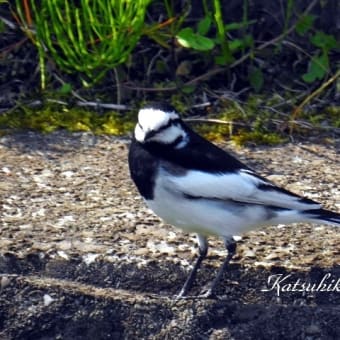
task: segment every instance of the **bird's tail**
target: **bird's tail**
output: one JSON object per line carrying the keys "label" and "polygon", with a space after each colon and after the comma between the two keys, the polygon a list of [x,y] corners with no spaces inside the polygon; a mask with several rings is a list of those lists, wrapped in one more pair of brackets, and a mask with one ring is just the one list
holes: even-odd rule
{"label": "bird's tail", "polygon": [[324,209],[312,209],[310,210],[306,210],[302,211],[303,215],[309,218],[309,219],[328,224],[338,226],[340,227],[340,214]]}

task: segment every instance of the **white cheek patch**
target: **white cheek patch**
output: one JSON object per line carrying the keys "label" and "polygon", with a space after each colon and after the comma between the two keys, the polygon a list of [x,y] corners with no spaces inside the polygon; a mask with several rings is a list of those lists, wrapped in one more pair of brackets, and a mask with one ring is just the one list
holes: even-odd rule
{"label": "white cheek patch", "polygon": [[142,129],[138,123],[135,128],[134,133],[135,137],[138,142],[143,143],[145,140],[145,133]]}

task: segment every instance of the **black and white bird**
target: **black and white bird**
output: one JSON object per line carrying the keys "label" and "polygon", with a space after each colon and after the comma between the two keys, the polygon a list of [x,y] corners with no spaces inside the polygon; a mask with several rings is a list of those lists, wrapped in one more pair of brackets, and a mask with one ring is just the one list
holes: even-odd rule
{"label": "black and white bird", "polygon": [[322,208],[320,204],[310,199],[305,198],[277,186],[259,175],[235,158],[197,134],[184,123],[177,112],[170,105],[157,103],[145,107],[139,111],[138,118],[129,152],[129,164],[131,177],[149,208],[166,222],[188,232],[196,233],[199,247],[199,255],[179,295],[180,297],[185,296],[191,287],[198,269],[208,250],[207,235],[217,235],[223,238],[228,254],[216,277],[205,293],[206,297],[213,295],[214,290],[224,271],[236,250],[236,243],[233,237],[261,226],[299,222],[325,223],[340,226],[340,214]]}

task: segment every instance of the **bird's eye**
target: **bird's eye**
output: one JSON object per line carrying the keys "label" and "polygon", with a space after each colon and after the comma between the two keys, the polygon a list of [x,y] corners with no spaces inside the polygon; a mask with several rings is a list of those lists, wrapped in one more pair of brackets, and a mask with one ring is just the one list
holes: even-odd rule
{"label": "bird's eye", "polygon": [[150,139],[156,135],[159,131],[151,130],[147,132],[145,136],[146,141],[148,139]]}

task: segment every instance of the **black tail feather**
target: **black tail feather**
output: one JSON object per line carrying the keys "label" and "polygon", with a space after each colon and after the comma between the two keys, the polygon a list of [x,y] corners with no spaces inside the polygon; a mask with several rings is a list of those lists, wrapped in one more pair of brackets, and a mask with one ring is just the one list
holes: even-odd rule
{"label": "black tail feather", "polygon": [[337,225],[335,226],[340,226],[340,214],[329,210],[323,209],[314,209],[310,210],[304,210],[303,213],[304,215],[308,216],[308,218],[325,222],[328,224]]}

